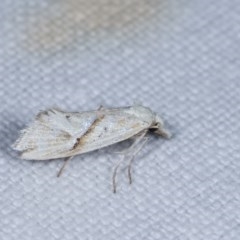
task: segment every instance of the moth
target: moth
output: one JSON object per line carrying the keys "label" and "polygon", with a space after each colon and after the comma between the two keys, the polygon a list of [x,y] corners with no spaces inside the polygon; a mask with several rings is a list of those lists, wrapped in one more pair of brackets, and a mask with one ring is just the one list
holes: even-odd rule
{"label": "moth", "polygon": [[112,108],[106,109],[101,106],[98,110],[81,112],[66,112],[54,108],[42,111],[36,116],[34,121],[25,129],[22,130],[20,136],[13,146],[14,149],[21,152],[21,158],[28,160],[45,160],[61,158],[65,158],[65,161],[57,176],[60,176],[67,163],[73,156],[92,151],[129,139],[133,139],[132,145],[124,152],[124,156],[115,166],[112,179],[113,185],[113,192],[116,192],[116,179],[117,171],[122,161],[125,159],[129,160],[128,169],[129,184],[132,184],[131,169],[131,165],[135,156],[140,150],[147,140],[146,134],[150,132],[166,138],[170,137],[169,132],[164,129],[164,125],[162,119],[158,116],[149,108],[140,105],[128,106],[130,107]]}

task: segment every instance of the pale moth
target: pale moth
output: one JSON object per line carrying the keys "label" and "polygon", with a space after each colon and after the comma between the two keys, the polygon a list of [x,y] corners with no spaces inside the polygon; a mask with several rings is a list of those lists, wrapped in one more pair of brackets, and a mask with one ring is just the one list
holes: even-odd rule
{"label": "pale moth", "polygon": [[50,109],[40,112],[32,123],[27,128],[22,130],[20,136],[12,147],[16,150],[21,151],[21,158],[28,160],[45,160],[61,158],[66,158],[64,164],[57,175],[60,176],[66,164],[73,156],[102,148],[128,139],[133,137],[134,141],[128,150],[124,153],[124,157],[117,164],[114,169],[112,178],[113,184],[113,191],[116,192],[116,179],[117,171],[123,159],[129,160],[128,171],[129,182],[132,183],[131,172],[131,164],[135,156],[147,140],[146,134],[150,131],[168,139],[170,135],[163,127],[163,120],[148,108],[140,105],[136,105],[128,107],[114,108],[106,109],[101,106],[98,110],[82,112],[65,112],[58,109]]}

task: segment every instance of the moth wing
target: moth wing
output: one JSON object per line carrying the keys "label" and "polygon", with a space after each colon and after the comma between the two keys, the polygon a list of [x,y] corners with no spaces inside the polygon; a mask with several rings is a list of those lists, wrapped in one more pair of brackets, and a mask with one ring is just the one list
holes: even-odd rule
{"label": "moth wing", "polygon": [[142,112],[132,108],[120,108],[118,109],[101,109],[96,111],[92,111],[80,113],[68,113],[55,109],[50,109],[39,114],[37,116],[34,122],[26,129],[22,133],[20,137],[16,142],[14,148],[17,150],[22,151],[22,159],[42,160],[72,156],[78,154],[95,150],[127,139],[148,128],[152,122],[152,116],[147,111],[147,117],[141,118]]}
{"label": "moth wing", "polygon": [[32,124],[27,128],[22,131],[21,135],[14,145],[14,149],[22,152],[22,159],[43,160],[65,157],[70,155],[66,155],[73,147],[76,141],[76,139],[82,137],[89,128],[95,120],[96,120],[97,116],[96,112],[71,113],[67,113],[56,109],[49,109],[49,110],[41,112],[38,114]]}
{"label": "moth wing", "polygon": [[139,118],[134,114],[131,113],[131,111],[128,111],[128,108],[122,108],[118,109],[113,109],[102,111],[101,117],[96,121],[94,123],[89,129],[80,139],[79,144],[75,148],[71,150],[72,154],[77,154],[91,151],[105,147],[113,144],[130,138],[134,136],[144,130],[148,129],[150,125],[150,122]]}

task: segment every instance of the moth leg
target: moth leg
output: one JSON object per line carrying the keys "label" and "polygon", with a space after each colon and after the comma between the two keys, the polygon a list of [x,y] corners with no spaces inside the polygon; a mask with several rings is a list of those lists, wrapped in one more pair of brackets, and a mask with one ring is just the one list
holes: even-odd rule
{"label": "moth leg", "polygon": [[134,147],[135,149],[137,145],[138,146],[140,141],[144,138],[147,132],[148,131],[144,131],[139,134],[131,138],[132,139],[134,139],[133,143],[128,147],[125,149],[121,151],[114,151],[114,153],[119,154],[121,154],[127,156],[127,155],[133,153],[134,151]]}
{"label": "moth leg", "polygon": [[70,157],[65,158],[63,166],[62,166],[57,175],[57,177],[60,177],[61,176],[63,171],[65,168],[67,164],[73,157],[74,156],[70,156]]}
{"label": "moth leg", "polygon": [[132,156],[131,156],[128,166],[128,174],[129,184],[133,183],[132,182],[132,173],[131,175],[132,164],[135,158],[135,157],[146,143],[148,140],[148,138],[146,137],[144,138],[145,135],[144,134],[141,140],[143,140],[140,144],[138,141],[139,145],[138,148],[136,150]]}
{"label": "moth leg", "polygon": [[122,155],[126,155],[125,156],[131,153],[132,153],[133,149],[132,151],[132,144],[131,146],[121,151],[116,151],[112,152],[114,153]]}
{"label": "moth leg", "polygon": [[118,162],[114,169],[112,179],[113,189],[113,193],[116,193],[116,180],[117,172],[119,168],[119,167],[122,162],[124,158],[121,158]]}
{"label": "moth leg", "polygon": [[[141,144],[141,142],[144,138],[147,132],[148,131],[145,131],[141,132],[137,139],[133,143],[129,148],[130,149],[127,149],[129,153],[132,153],[134,149],[136,149],[133,154],[130,160],[130,164],[128,166],[128,174],[130,184],[132,182],[131,171],[131,163],[132,163],[135,156],[141,149],[147,140],[149,138],[146,138]],[[121,163],[126,159],[127,155],[127,154],[122,158],[121,158],[117,164],[114,169],[112,178],[113,186],[113,192],[116,193],[116,180],[117,172],[119,168]]]}

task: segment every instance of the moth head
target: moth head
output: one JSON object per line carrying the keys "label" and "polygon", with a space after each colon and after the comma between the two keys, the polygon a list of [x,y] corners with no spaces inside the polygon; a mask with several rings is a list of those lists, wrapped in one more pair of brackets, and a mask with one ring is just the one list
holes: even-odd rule
{"label": "moth head", "polygon": [[150,130],[154,133],[159,135],[165,138],[169,138],[168,139],[172,136],[171,135],[165,128],[164,130],[164,124],[162,119],[157,115],[155,115],[155,120],[150,128]]}

